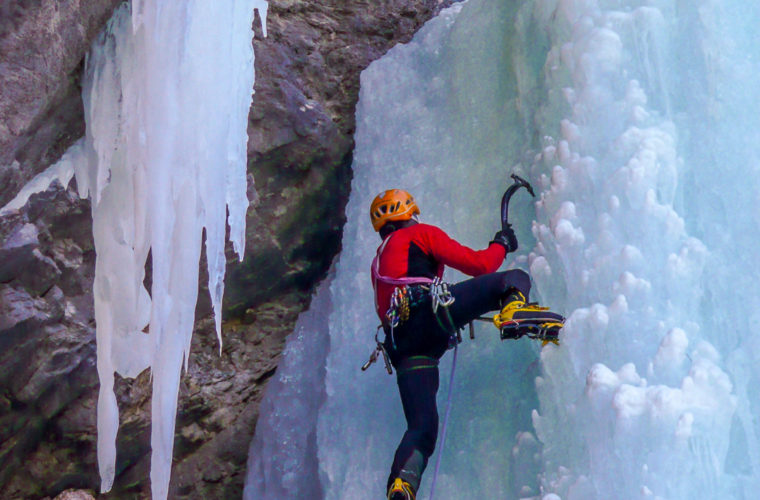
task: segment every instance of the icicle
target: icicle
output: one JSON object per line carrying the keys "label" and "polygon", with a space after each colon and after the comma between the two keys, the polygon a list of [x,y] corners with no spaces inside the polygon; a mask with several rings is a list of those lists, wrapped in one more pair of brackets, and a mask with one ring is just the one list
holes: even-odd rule
{"label": "icicle", "polygon": [[0,216],[7,214],[24,206],[32,195],[47,190],[53,182],[57,180],[63,187],[67,187],[74,174],[74,170],[76,165],[82,162],[82,157],[85,153],[84,142],[81,138],[67,150],[58,162],[48,168],[44,171],[37,175],[24,186],[13,199],[0,209]]}
{"label": "icicle", "polygon": [[[91,195],[97,258],[94,290],[101,389],[98,410],[98,455],[104,493],[113,486],[118,411],[113,393],[113,371],[131,378],[151,366],[153,383],[151,480],[154,498],[167,498],[170,475],[179,379],[183,364],[187,366],[194,319],[202,238],[205,229],[210,291],[221,350],[221,309],[226,261],[224,250],[228,209],[233,247],[242,260],[245,240],[247,141],[247,121],[254,80],[251,24],[256,6],[265,20],[267,3],[261,0],[225,0],[221,2],[161,2],[153,0],[134,0],[132,13],[126,4],[119,9],[88,57],[83,93],[87,126],[87,146],[93,158],[88,167],[75,168],[81,195]],[[145,265],[149,250],[152,257],[152,294],[143,287]]]}

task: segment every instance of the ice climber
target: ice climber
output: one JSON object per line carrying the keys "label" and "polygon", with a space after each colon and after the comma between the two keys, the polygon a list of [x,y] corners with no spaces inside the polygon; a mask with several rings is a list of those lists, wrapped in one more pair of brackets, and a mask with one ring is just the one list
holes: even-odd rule
{"label": "ice climber", "polygon": [[[439,385],[438,361],[448,348],[455,346],[459,329],[488,311],[500,311],[493,319],[503,338],[518,338],[525,335],[555,342],[564,321],[563,317],[528,301],[531,284],[528,273],[518,269],[496,272],[508,253],[516,251],[519,242],[508,223],[495,236],[486,249],[476,251],[458,243],[438,227],[418,222],[419,209],[412,196],[404,190],[395,189],[381,192],[371,204],[370,217],[373,226],[383,240],[372,263],[372,281],[375,293],[375,305],[385,333],[384,348],[397,374],[397,382],[407,427],[395,454],[387,484],[387,500],[414,500],[422,475],[436,444],[438,429],[436,395]],[[449,286],[441,281],[445,265],[475,277]]]}

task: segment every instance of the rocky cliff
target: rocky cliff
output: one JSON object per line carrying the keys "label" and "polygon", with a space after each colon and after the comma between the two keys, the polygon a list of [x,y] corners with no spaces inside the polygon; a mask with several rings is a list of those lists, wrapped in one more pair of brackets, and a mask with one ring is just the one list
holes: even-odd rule
{"label": "rocky cliff", "polygon": [[[343,211],[350,189],[355,107],[361,70],[395,44],[406,41],[449,0],[269,0],[268,38],[262,38],[259,17],[255,21],[256,87],[249,123],[249,196],[252,202],[248,215],[247,250],[243,264],[230,261],[224,310],[224,349],[220,357],[205,292],[201,294],[188,372],[183,377],[180,392],[171,498],[240,498],[249,443],[254,431],[264,384],[274,372],[286,337],[341,246]],[[0,217],[0,497],[5,498],[50,498],[69,488],[97,490],[99,482],[95,455],[97,382],[92,294],[94,259],[89,202],[76,197],[75,186],[56,185],[32,197],[22,209]],[[93,38],[102,29],[119,0],[5,0],[0,3],[0,206],[7,204],[27,181],[56,161],[84,132],[80,83],[84,57]],[[117,391],[121,414],[116,481],[109,498],[148,496],[150,374],[144,373],[134,380],[118,380]]]}

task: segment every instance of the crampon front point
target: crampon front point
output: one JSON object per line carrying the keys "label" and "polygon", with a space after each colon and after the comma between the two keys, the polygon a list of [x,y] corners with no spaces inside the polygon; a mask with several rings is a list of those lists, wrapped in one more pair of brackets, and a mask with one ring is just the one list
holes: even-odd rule
{"label": "crampon front point", "polygon": [[558,336],[559,332],[565,323],[553,320],[537,323],[533,320],[511,320],[505,323],[500,326],[500,336],[502,340],[511,339],[517,339],[525,336],[531,339],[542,341],[544,346],[549,342],[559,346],[559,340]]}

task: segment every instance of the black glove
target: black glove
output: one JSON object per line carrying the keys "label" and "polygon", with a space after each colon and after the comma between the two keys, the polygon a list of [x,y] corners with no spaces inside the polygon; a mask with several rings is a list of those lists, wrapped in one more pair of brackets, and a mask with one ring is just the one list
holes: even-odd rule
{"label": "black glove", "polygon": [[504,247],[507,254],[516,251],[518,248],[518,242],[515,234],[510,224],[507,224],[504,229],[496,233],[493,240],[489,243],[496,243]]}

